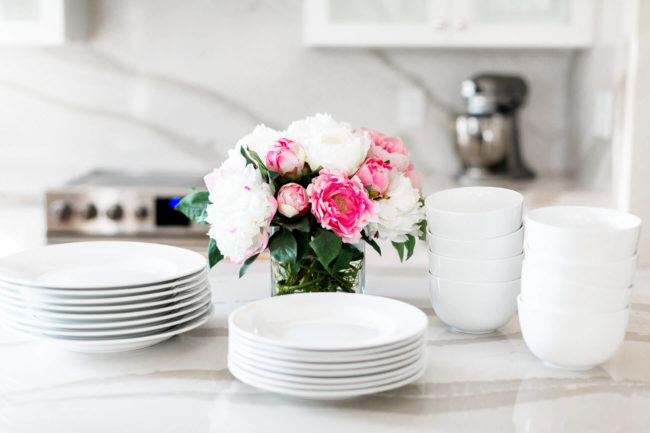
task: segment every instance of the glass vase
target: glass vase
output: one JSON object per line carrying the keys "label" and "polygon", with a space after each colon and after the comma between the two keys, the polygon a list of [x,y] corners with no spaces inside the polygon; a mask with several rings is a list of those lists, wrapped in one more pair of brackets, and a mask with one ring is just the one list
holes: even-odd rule
{"label": "glass vase", "polygon": [[344,247],[338,257],[334,258],[328,266],[324,266],[319,260],[313,250],[309,249],[296,264],[279,263],[271,259],[271,296],[313,292],[329,292],[364,293],[365,287],[365,265],[364,242],[352,244],[344,244]]}

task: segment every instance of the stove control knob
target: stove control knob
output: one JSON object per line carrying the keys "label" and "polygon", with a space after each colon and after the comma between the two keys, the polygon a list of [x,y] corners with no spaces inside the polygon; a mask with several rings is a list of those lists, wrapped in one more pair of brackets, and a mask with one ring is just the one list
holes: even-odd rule
{"label": "stove control knob", "polygon": [[73,214],[73,210],[70,204],[64,200],[56,200],[51,203],[51,209],[52,211],[59,221],[65,221],[71,218],[72,214]]}
{"label": "stove control knob", "polygon": [[95,205],[91,203],[89,203],[80,209],[79,213],[81,217],[82,218],[87,220],[95,218],[98,214],[97,209]]}
{"label": "stove control knob", "polygon": [[137,208],[135,212],[135,217],[140,220],[144,220],[148,215],[148,211],[147,207],[143,206],[141,206]]}
{"label": "stove control knob", "polygon": [[114,204],[116,205],[113,205],[107,209],[106,214],[109,218],[116,221],[121,219],[123,216],[123,210],[121,206],[118,204]]}

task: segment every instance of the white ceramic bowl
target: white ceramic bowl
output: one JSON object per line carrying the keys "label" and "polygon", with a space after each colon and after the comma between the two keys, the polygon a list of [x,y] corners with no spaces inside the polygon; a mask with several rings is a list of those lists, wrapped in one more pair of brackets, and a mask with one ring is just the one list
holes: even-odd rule
{"label": "white ceramic bowl", "polygon": [[429,273],[429,293],[431,302],[436,314],[445,324],[461,332],[480,334],[491,332],[507,323],[513,317],[516,310],[516,299],[520,289],[520,280],[492,283],[472,283],[443,279]]}
{"label": "white ceramic bowl", "polygon": [[637,249],[641,220],[637,216],[611,209],[580,206],[551,206],[532,210],[525,216],[525,243],[533,250],[548,257],[556,259],[598,263],[622,260],[633,256]]}
{"label": "white ceramic bowl", "polygon": [[560,311],[590,313],[599,313],[623,310],[630,304],[632,289],[625,287],[617,289],[610,289],[578,284],[558,278],[554,275],[543,272],[531,266],[524,260],[522,271],[521,286],[521,297],[526,302],[539,307]]}
{"label": "white ceramic bowl", "polygon": [[637,265],[637,255],[621,260],[594,264],[560,260],[549,258],[542,254],[537,253],[533,249],[526,247],[524,252],[525,260],[529,267],[534,267],[540,271],[560,279],[584,285],[591,285],[603,288],[616,289],[631,287]]}
{"label": "white ceramic bowl", "polygon": [[498,237],[488,239],[470,240],[460,240],[441,237],[429,231],[427,234],[428,244],[431,251],[436,254],[449,257],[472,259],[497,259],[511,257],[520,254],[523,248],[523,227],[520,228],[514,232]]}
{"label": "white ceramic bowl", "polygon": [[556,367],[579,370],[588,369],[606,361],[614,355],[624,339],[629,315],[629,308],[613,312],[603,313],[575,313],[559,312],[538,307],[526,302],[519,295],[518,302],[519,320],[524,340],[530,351],[537,357],[546,363]]}
{"label": "white ceramic bowl", "polygon": [[521,275],[521,269],[523,258],[523,253],[515,256],[501,259],[492,259],[488,260],[456,258],[438,255],[428,250],[429,269],[430,273],[444,279],[473,283],[510,281],[519,279]]}
{"label": "white ceramic bowl", "polygon": [[489,239],[505,235],[516,231],[521,225],[523,196],[517,192],[509,189],[490,187],[464,187],[445,190],[433,194],[427,197],[425,205],[429,230],[437,236],[461,240]]}

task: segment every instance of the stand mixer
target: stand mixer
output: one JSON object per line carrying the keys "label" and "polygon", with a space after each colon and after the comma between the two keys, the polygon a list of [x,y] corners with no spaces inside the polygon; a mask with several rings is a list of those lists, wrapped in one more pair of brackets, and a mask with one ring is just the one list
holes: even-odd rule
{"label": "stand mixer", "polygon": [[456,178],[462,183],[479,183],[486,180],[509,179],[531,179],[535,174],[528,168],[522,159],[519,140],[519,130],[516,111],[524,104],[527,91],[526,83],[521,77],[515,76],[491,74],[479,74],[461,83],[461,94],[466,100],[466,113],[456,116],[453,122],[454,148],[461,161],[461,169]]}

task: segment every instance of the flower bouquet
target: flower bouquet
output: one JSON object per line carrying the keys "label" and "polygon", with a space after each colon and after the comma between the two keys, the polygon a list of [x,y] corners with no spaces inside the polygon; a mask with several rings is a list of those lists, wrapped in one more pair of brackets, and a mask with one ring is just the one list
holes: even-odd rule
{"label": "flower bouquet", "polygon": [[208,192],[195,191],[182,199],[175,208],[194,221],[210,225],[208,255],[211,268],[226,256],[233,263],[241,265],[239,272],[240,278],[260,253],[269,247],[272,266],[273,295],[321,291],[363,292],[364,242],[381,254],[377,240],[391,241],[402,261],[412,256],[417,238],[424,238],[426,222],[420,188],[420,175],[415,171],[402,141],[365,128],[354,130],[346,123],[336,121],[328,114],[318,114],[292,124],[282,133],[261,125],[240,140],[219,168],[204,177]]}

